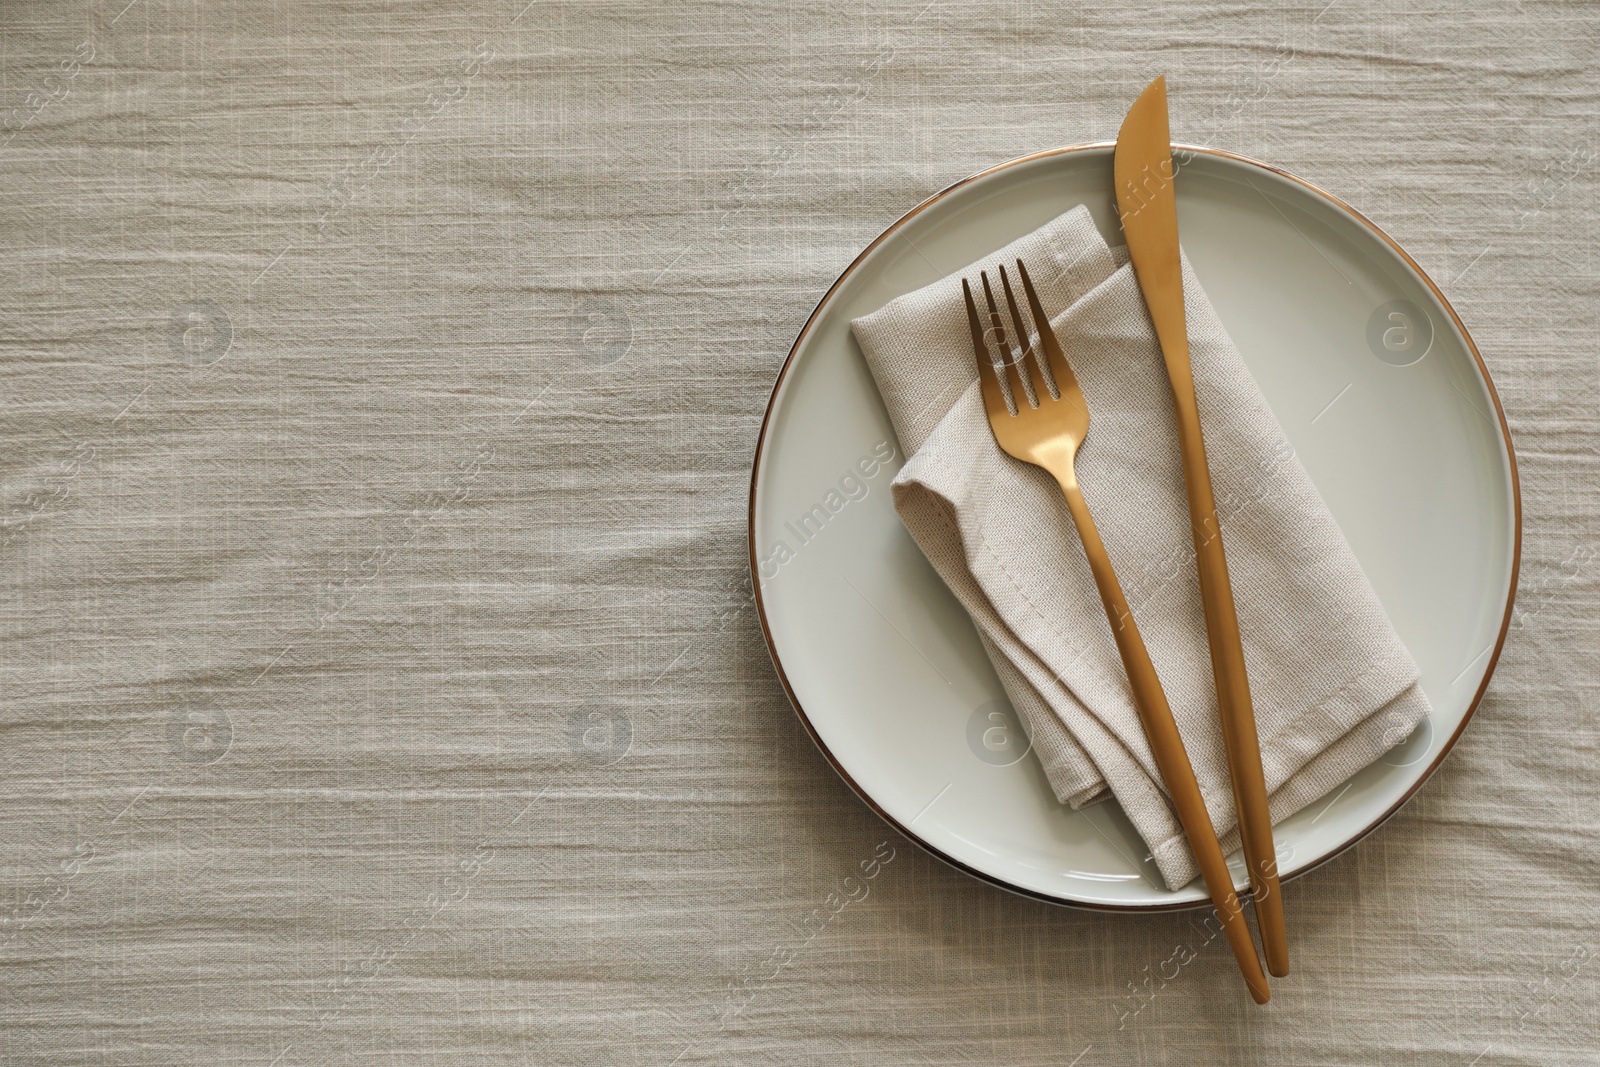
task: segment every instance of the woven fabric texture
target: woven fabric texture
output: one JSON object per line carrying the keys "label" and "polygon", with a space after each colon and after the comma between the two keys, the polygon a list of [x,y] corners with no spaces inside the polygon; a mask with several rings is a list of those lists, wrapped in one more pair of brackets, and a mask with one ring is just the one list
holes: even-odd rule
{"label": "woven fabric texture", "polygon": [[[1600,886],[1600,391],[1598,387],[1600,7],[1541,1],[1418,6],[1376,2],[1063,4],[878,0],[863,4],[469,0],[449,4],[288,0],[6,0],[0,7],[0,940],[0,1063],[36,1067],[831,1064],[1577,1065],[1597,1062]],[[1520,608],[1488,696],[1442,770],[1401,813],[1361,845],[1285,888],[1296,966],[1264,1009],[1250,1005],[1222,939],[1206,941],[1196,913],[1130,917],[1072,911],[1012,896],[942,865],[890,831],[828,768],[784,699],[748,598],[746,523],[750,461],[772,380],[817,298],[866,244],[912,205],[972,172],[1045,147],[1113,138],[1127,105],[1157,72],[1169,75],[1174,137],[1272,161],[1350,201],[1403,244],[1442,285],[1484,352],[1518,443],[1525,522]]]}

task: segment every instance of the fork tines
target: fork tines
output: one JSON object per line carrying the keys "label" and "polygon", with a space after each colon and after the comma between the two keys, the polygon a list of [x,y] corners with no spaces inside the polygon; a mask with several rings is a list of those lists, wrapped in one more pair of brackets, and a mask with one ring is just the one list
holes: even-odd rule
{"label": "fork tines", "polygon": [[[1014,415],[1019,411],[1017,396],[1025,396],[1029,408],[1038,408],[1042,402],[1061,399],[1065,388],[1076,390],[1076,382],[1022,260],[1014,261],[1036,331],[1030,329],[1018,306],[1006,268],[1002,263],[998,269],[1012,329],[1009,334],[996,302],[987,271],[980,271],[989,326],[984,325],[967,279],[962,279],[963,291],[980,379],[986,391],[992,387],[1002,391],[1007,411]],[[1033,337],[1038,336],[1038,349],[1034,344]],[[1019,344],[1011,342],[1013,333]]]}

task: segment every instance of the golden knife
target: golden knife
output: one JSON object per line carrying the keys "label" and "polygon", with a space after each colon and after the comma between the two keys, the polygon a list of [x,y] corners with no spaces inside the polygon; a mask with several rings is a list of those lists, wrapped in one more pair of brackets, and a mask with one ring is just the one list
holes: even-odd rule
{"label": "golden knife", "polygon": [[1287,939],[1265,783],[1238,622],[1198,411],[1188,347],[1165,78],[1152,81],[1130,109],[1119,132],[1114,155],[1115,194],[1132,265],[1161,345],[1172,389],[1209,646],[1231,780],[1268,971],[1279,978],[1289,973]]}

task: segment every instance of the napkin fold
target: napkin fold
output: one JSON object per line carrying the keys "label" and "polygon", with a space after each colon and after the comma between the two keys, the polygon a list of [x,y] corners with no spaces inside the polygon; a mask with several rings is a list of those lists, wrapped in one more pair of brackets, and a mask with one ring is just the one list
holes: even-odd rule
{"label": "napkin fold", "polygon": [[[1240,845],[1212,677],[1170,391],[1160,350],[1125,249],[1108,247],[1081,206],[980,261],[851,323],[908,460],[891,485],[897,510],[908,531],[968,612],[1059,799],[1075,809],[1114,796],[1146,843],[1167,886],[1185,885],[1199,873],[1161,783],[1075,527],[1059,488],[1048,473],[1004,455],[992,437],[977,380],[959,278],[1023,259],[1087,399],[1092,424],[1077,459],[1077,475],[1163,684],[1225,853]],[[1414,662],[1185,260],[1184,279],[1193,371],[1254,700],[1272,819],[1280,821],[1338,785],[1405,738],[1430,709]]]}

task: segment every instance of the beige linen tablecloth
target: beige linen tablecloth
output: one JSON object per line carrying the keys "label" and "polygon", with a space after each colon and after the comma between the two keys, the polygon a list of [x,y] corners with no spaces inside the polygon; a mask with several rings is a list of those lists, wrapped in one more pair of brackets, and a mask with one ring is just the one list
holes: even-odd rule
{"label": "beige linen tablecloth", "polygon": [[[1596,1047],[1600,684],[1596,321],[1600,9],[1535,2],[1416,9],[1346,0],[1274,7],[951,4],[307,3],[9,0],[0,10],[0,743],[0,1063],[25,1065],[628,1064],[1590,1064]],[[1229,955],[1182,914],[1132,918],[1074,912],[1010,896],[941,865],[886,828],[825,766],[783,698],[747,600],[744,530],[749,457],[772,377],[816,298],[867,241],[912,204],[971,171],[1045,146],[1110,137],[1139,88],[1169,73],[1175,135],[1275,161],[1358,204],[1439,278],[1483,348],[1518,438],[1527,526],[1521,607],[1490,695],[1442,772],[1384,830],[1288,890],[1296,968],[1263,1010],[1242,997]]]}

